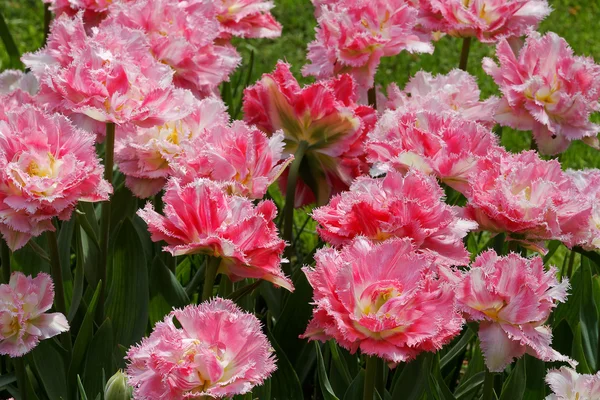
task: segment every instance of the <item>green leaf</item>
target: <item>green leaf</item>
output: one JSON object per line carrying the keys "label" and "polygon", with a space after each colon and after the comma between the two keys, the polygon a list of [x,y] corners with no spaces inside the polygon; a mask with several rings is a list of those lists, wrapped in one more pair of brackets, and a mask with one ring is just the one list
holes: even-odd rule
{"label": "green leaf", "polygon": [[475,374],[466,380],[457,387],[455,394],[457,400],[463,400],[471,398],[474,393],[481,388],[484,382],[485,376],[485,372],[483,371]]}
{"label": "green leaf", "polygon": [[470,341],[474,338],[475,334],[471,329],[467,328],[459,340],[442,358],[440,362],[440,368],[443,368],[465,350]]}
{"label": "green leaf", "polygon": [[31,353],[33,358],[36,369],[47,394],[50,399],[68,399],[68,390],[63,356],[55,347],[50,340],[42,340]]}
{"label": "green leaf", "polygon": [[144,334],[148,318],[149,291],[148,286],[148,270],[141,242],[137,232],[129,219],[126,219],[118,231],[114,244],[112,279],[106,305],[106,316],[113,322],[116,343],[128,347],[141,339]]}
{"label": "green leaf", "polygon": [[348,388],[342,400],[363,400],[363,396],[365,375],[365,370],[361,368],[359,372],[356,376]]}
{"label": "green leaf", "polygon": [[546,384],[544,380],[547,373],[545,362],[527,354],[524,355],[526,378],[526,389],[522,400],[537,400],[544,399],[546,394]]}
{"label": "green leaf", "polygon": [[76,234],[75,243],[76,241],[76,263],[72,294],[70,306],[68,313],[68,320],[72,322],[76,314],[82,299],[84,287],[84,269],[85,257],[83,253],[82,239],[81,237],[85,233],[77,226],[75,230]]}
{"label": "green leaf", "polygon": [[85,202],[79,202],[76,213],[78,222],[88,236],[97,248],[99,249],[100,246],[98,237],[99,233],[99,229],[98,220],[95,211],[93,203]]}
{"label": "green leaf", "polygon": [[0,38],[4,44],[6,51],[9,56],[10,62],[10,67],[15,68],[22,68],[22,65],[20,61],[20,53],[18,48],[12,36],[4,18],[1,12],[0,14]]}
{"label": "green leaf", "polygon": [[577,371],[584,374],[590,374],[594,372],[589,366],[587,362],[586,354],[583,344],[582,332],[581,331],[581,326],[578,324],[573,330],[573,342],[571,354],[572,358],[578,362]]}
{"label": "green leaf", "polygon": [[334,340],[329,340],[328,343],[333,363],[338,371],[340,372],[343,378],[346,385],[347,386],[351,384],[352,380],[346,360],[340,355],[339,348],[337,344]]}
{"label": "green leaf", "polygon": [[77,375],[77,385],[80,397],[81,400],[88,400],[85,390],[80,377],[81,376]]}
{"label": "green leaf", "polygon": [[553,240],[549,242],[548,247],[548,252],[543,258],[543,262],[545,266],[547,264],[558,249],[562,243],[563,242],[561,242],[557,240]]}
{"label": "green leaf", "polygon": [[514,366],[510,375],[507,380],[503,386],[501,394],[499,400],[522,400],[525,392],[526,386],[526,377],[525,362],[524,358],[520,358]]}
{"label": "green leaf", "polygon": [[340,400],[335,394],[331,386],[329,381],[324,363],[323,357],[321,352],[319,343],[315,341],[314,346],[317,356],[317,370],[319,383],[324,400]]}
{"label": "green leaf", "polygon": [[113,329],[110,319],[107,318],[100,327],[94,336],[89,346],[86,358],[83,377],[84,388],[91,397],[95,397],[99,393],[103,392],[105,381],[104,376],[111,376],[115,370],[113,360]]}
{"label": "green leaf", "polygon": [[415,359],[404,366],[398,379],[396,379],[391,391],[392,400],[416,400],[420,399],[426,388],[432,365],[433,354],[429,353],[423,353]]}
{"label": "green leaf", "polygon": [[14,373],[7,373],[9,374],[0,375],[0,389],[1,389],[15,382],[16,382],[16,377]]}
{"label": "green leaf", "polygon": [[583,257],[581,263],[582,276],[580,317],[581,336],[583,349],[587,363],[592,372],[598,370],[598,352],[599,330],[600,331],[598,309],[594,300],[592,273],[589,258]]}
{"label": "green leaf", "polygon": [[75,387],[77,378],[87,350],[88,345],[92,338],[93,328],[93,322],[95,317],[95,313],[101,286],[101,282],[99,282],[89,305],[75,340],[71,360],[68,371],[68,387]]}
{"label": "green leaf", "polygon": [[150,275],[150,283],[152,290],[161,293],[171,307],[183,307],[190,304],[190,300],[185,290],[174,274],[166,266],[158,255],[154,259]]}
{"label": "green leaf", "polygon": [[270,379],[270,385],[271,395],[274,400],[303,400],[304,398],[302,388],[297,375],[286,355],[271,333],[267,331],[267,335],[275,351],[277,359],[277,369]]}
{"label": "green leaf", "polygon": [[294,364],[294,368],[302,385],[305,381],[314,370],[313,368],[316,362],[316,354],[313,350],[312,343],[305,341],[302,345],[300,351]]}

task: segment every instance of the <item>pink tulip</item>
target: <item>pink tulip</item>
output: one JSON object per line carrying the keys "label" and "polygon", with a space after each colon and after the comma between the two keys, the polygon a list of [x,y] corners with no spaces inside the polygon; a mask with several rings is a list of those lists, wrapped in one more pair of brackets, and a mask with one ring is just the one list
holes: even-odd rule
{"label": "pink tulip", "polygon": [[170,66],[174,72],[173,82],[176,86],[189,89],[199,96],[204,96],[213,92],[221,82],[229,80],[229,76],[241,61],[241,57],[231,45],[225,43],[216,45],[215,41],[220,33],[220,24],[212,13],[194,7],[182,7],[178,0],[145,0],[132,3],[117,3],[111,10],[111,15],[103,24],[115,22],[129,28],[142,30],[148,37],[152,53],[157,60]]}
{"label": "pink tulip", "polygon": [[433,53],[433,47],[429,41],[428,35],[424,35],[416,29],[418,11],[408,0],[350,0],[341,2],[328,2],[318,12],[318,25],[316,29],[316,39],[308,45],[308,59],[312,62],[303,68],[303,74],[314,76],[320,79],[328,78],[341,73],[350,73],[355,79],[360,87],[365,90],[373,86],[375,73],[382,57],[398,55],[403,50],[418,53]]}
{"label": "pink tulip", "polygon": [[25,245],[31,237],[40,235],[44,231],[55,231],[52,220],[55,216],[62,220],[69,220],[78,201],[94,202],[107,200],[112,191],[110,184],[102,179],[103,168],[95,152],[93,135],[77,130],[64,116],[47,114],[29,105],[5,110],[0,104],[0,231],[12,250],[18,249]]}
{"label": "pink tulip", "polygon": [[[82,12],[83,20],[88,30],[100,23],[109,13],[109,6],[113,4],[113,0],[43,0],[43,2],[50,5],[50,10],[58,17],[64,14],[71,17],[76,15]],[[131,0],[117,0],[123,2],[128,2]]]}
{"label": "pink tulip", "polygon": [[463,193],[469,191],[469,176],[477,173],[485,167],[487,157],[495,157],[505,152],[499,145],[497,138],[489,129],[475,122],[448,114],[438,114],[427,111],[411,112],[400,109],[395,111],[387,111],[381,116],[374,129],[370,132],[366,147],[369,161],[374,164],[374,172],[384,172],[395,169],[404,172],[412,168],[437,176],[442,182]]}
{"label": "pink tulip", "polygon": [[39,84],[34,75],[30,72],[24,73],[19,70],[4,70],[0,75],[0,95],[5,95],[13,93],[17,91],[22,91],[31,95],[33,95],[37,93],[39,89]]}
{"label": "pink tulip", "polygon": [[466,315],[468,320],[479,321],[479,337],[487,369],[493,372],[500,372],[515,359],[527,353],[545,361],[570,361],[567,357],[560,354],[551,348],[552,333],[549,326],[544,324],[557,302],[564,302],[567,296],[568,282],[565,278],[560,284],[556,278],[557,269],[553,267],[545,271],[542,259],[538,257],[527,259],[513,253],[505,257],[500,257],[491,250],[479,255],[457,287],[456,293],[458,306]]}
{"label": "pink tulip", "polygon": [[546,0],[420,0],[420,22],[425,29],[444,32],[457,37],[476,37],[480,41],[486,43],[492,43],[504,38],[517,38],[525,34],[532,29],[536,29],[540,22],[549,15],[552,10]]}
{"label": "pink tulip", "polygon": [[[191,305],[173,311],[161,322],[157,323],[153,332],[138,345],[130,348],[127,354],[128,365],[127,370],[129,384],[134,387],[134,398],[141,400],[153,400],[157,399],[172,400],[199,398],[228,398],[250,392],[254,386],[262,384],[276,369],[272,346],[262,331],[260,322],[254,315],[244,312],[231,301],[216,298],[211,301],[196,305]],[[174,319],[178,322],[176,327]]]}
{"label": "pink tulip", "polygon": [[583,226],[580,232],[571,232],[578,240],[579,245],[588,250],[593,250],[600,249],[600,170],[596,169],[587,169],[585,170],[567,170],[566,173],[572,181],[580,195],[585,199],[591,208],[591,212],[588,224]]}
{"label": "pink tulip", "polygon": [[566,41],[551,31],[543,36],[536,32],[530,32],[517,58],[506,40],[499,41],[496,52],[500,65],[488,58],[483,59],[483,68],[497,83],[504,96],[497,112],[496,119],[500,124],[523,130],[531,130],[541,152],[545,154],[556,154],[566,150],[571,141],[580,139],[591,145],[598,147],[597,135],[600,130],[600,126],[590,121],[590,115],[600,110],[600,66],[590,57],[575,56]]}
{"label": "pink tulip", "polygon": [[224,184],[230,193],[239,195],[254,199],[260,199],[264,197],[268,188],[280,175],[293,159],[290,155],[286,160],[281,161],[284,148],[283,134],[279,132],[268,138],[265,133],[240,121],[236,121],[229,125],[223,124],[214,126],[208,129],[200,136],[186,145],[185,150],[172,166],[175,176],[179,176],[185,181],[191,181],[199,177],[207,178]]}
{"label": "pink tulip", "polygon": [[143,32],[131,30],[115,23],[103,24],[101,28],[93,28],[91,36],[86,37],[81,14],[72,19],[62,15],[55,21],[46,47],[34,54],[23,56],[23,60],[40,81],[40,100],[54,105],[59,110],[68,113],[79,113],[101,122],[112,122],[120,124],[129,122],[144,126],[156,125],[187,115],[193,97],[190,92],[175,88],[172,84],[173,72],[170,67],[158,62],[152,55],[149,43]]}
{"label": "pink tulip", "polygon": [[380,244],[374,244],[365,238],[360,237],[340,250],[321,248],[315,256],[316,265],[314,269],[307,267],[303,269],[313,289],[313,299],[316,306],[313,317],[303,337],[324,341],[333,339],[341,346],[354,353],[359,348],[362,353],[377,356],[393,364],[413,359],[422,351],[437,351],[460,332],[463,322],[462,316],[455,311],[453,285],[437,275],[436,268],[432,258],[422,254],[416,254],[409,239],[391,239]]}
{"label": "pink tulip", "polygon": [[40,273],[34,278],[27,276],[20,272],[12,272],[9,284],[0,284],[0,353],[12,357],[20,357],[32,350],[42,340],[50,338],[69,330],[69,325],[65,316],[60,313],[45,313],[52,307],[54,296],[54,289],[52,279],[46,273]]}
{"label": "pink tulip", "polygon": [[584,374],[579,374],[573,369],[566,367],[562,367],[559,369],[551,369],[546,376],[545,380],[550,387],[553,393],[545,398],[547,400],[591,400],[600,399],[600,371],[594,375]]}
{"label": "pink tulip", "polygon": [[156,194],[165,186],[167,180],[173,173],[173,166],[187,147],[194,151],[192,144],[197,138],[206,136],[203,131],[213,126],[228,123],[229,119],[225,106],[221,100],[215,97],[192,101],[192,112],[180,119],[169,121],[161,125],[147,128],[130,124],[118,129],[115,147],[115,159],[121,172],[126,175],[126,185],[137,197],[146,198]]}
{"label": "pink tulip", "polygon": [[465,71],[454,69],[447,74],[434,76],[427,72],[421,71],[411,78],[402,92],[394,82],[387,89],[388,97],[386,107],[393,110],[402,109],[415,112],[422,111],[428,111],[439,114],[445,113],[478,122],[490,128],[495,124],[494,116],[499,99],[493,96],[484,101],[480,101],[480,91],[475,78]]}
{"label": "pink tulip", "polygon": [[[316,200],[318,204],[325,204],[332,193],[346,189],[355,177],[368,171],[363,146],[367,131],[374,125],[376,118],[375,111],[370,107],[358,105],[354,82],[349,75],[342,75],[337,78],[325,81],[319,81],[302,89],[290,71],[288,65],[280,61],[272,74],[264,74],[261,80],[244,92],[244,118],[247,123],[254,125],[269,135],[273,135],[279,130],[283,130],[286,147],[284,153],[293,154],[302,140],[309,144],[305,154],[306,164],[310,166],[310,173],[315,180],[309,191],[309,196]],[[302,191],[302,183],[297,190]]]}
{"label": "pink tulip", "polygon": [[357,178],[348,191],[334,197],[328,205],[314,210],[312,216],[320,225],[316,229],[324,240],[337,246],[344,245],[357,236],[363,236],[373,241],[382,241],[392,237],[410,238],[414,247],[420,252],[432,255],[440,263],[452,265],[466,265],[469,261],[469,255],[463,244],[462,239],[469,231],[477,228],[477,224],[472,221],[459,218],[457,211],[443,202],[443,192],[435,180],[417,171],[409,171],[405,177],[393,170],[384,178],[375,179],[367,177]]}
{"label": "pink tulip", "polygon": [[222,0],[218,1],[208,0],[189,0],[187,3],[189,8],[200,9],[207,13],[212,13],[220,25],[220,37],[223,39],[228,39],[232,36],[247,38],[275,38],[281,36],[282,26],[278,23],[270,12],[274,5],[273,1],[257,0]]}
{"label": "pink tulip", "polygon": [[506,232],[509,240],[518,241],[523,245],[537,251],[545,252],[543,241],[550,240],[559,240],[569,247],[577,245],[581,239],[578,233],[587,228],[591,215],[591,206],[584,196],[579,194],[571,179],[562,171],[559,162],[541,160],[534,150],[517,154],[506,153],[487,164],[488,168],[471,175],[469,183],[467,214],[479,223],[480,229],[492,232]]}
{"label": "pink tulip", "polygon": [[221,258],[218,272],[225,274],[234,282],[246,278],[264,279],[292,291],[293,286],[290,280],[286,278],[280,268],[281,257],[286,243],[278,237],[277,229],[273,221],[277,211],[275,204],[271,201],[264,201],[255,206],[251,201],[243,197],[228,195],[222,186],[212,181],[201,178],[182,186],[176,178],[168,181],[163,198],[165,216],[158,214],[149,202],[138,214],[147,224],[153,241],[157,242],[163,240],[168,244],[163,249],[175,256],[189,254],[205,254]]}

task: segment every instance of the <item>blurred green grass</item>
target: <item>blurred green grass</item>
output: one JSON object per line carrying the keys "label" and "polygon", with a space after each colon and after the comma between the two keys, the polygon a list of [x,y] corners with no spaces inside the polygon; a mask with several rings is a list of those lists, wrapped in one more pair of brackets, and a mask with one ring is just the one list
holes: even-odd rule
{"label": "blurred green grass", "polygon": [[[254,82],[263,73],[272,71],[278,59],[287,60],[292,66],[292,70],[301,82],[311,82],[311,78],[303,78],[299,71],[305,62],[306,44],[314,38],[314,28],[316,24],[313,14],[313,8],[309,0],[275,0],[274,16],[283,24],[283,36],[275,40],[263,40],[235,41],[247,61],[252,47],[258,49],[250,82]],[[577,54],[590,56],[600,63],[600,35],[597,24],[600,17],[600,0],[549,0],[554,11],[540,26],[542,32],[553,31],[566,39]],[[445,37],[436,43],[436,49],[434,55],[413,55],[406,53],[383,59],[375,80],[384,87],[393,82],[397,82],[401,88],[413,74],[422,69],[434,73],[446,73],[457,66],[461,44],[459,39]],[[41,0],[0,0],[0,10],[3,14],[21,52],[36,50],[42,44],[43,14],[43,5]],[[484,96],[488,96],[497,93],[497,88],[491,79],[482,70],[480,61],[483,57],[495,55],[493,47],[474,42],[471,48],[468,71],[477,77]],[[574,143],[567,152],[561,155],[560,160],[565,168],[600,168],[600,156],[599,152],[581,143]],[[505,129],[502,142],[510,151],[517,151],[530,148],[531,134],[524,132],[517,132]],[[0,46],[0,65],[7,65],[8,57],[3,46]]]}

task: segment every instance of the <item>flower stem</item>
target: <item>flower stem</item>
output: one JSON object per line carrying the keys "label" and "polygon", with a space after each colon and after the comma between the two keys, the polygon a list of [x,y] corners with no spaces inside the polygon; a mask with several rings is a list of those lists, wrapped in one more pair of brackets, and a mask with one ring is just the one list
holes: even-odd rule
{"label": "flower stem", "polygon": [[378,363],[378,358],[375,356],[367,356],[366,363],[366,370],[364,387],[363,396],[363,400],[373,400],[375,391],[376,380],[377,376],[377,372],[379,368]]}
{"label": "flower stem", "polygon": [[2,265],[2,282],[8,284],[10,280],[11,270],[11,259],[10,261],[11,254],[10,250],[7,244],[4,240],[0,239],[0,254]]}
{"label": "flower stem", "polygon": [[483,394],[481,399],[484,400],[492,400],[495,398],[494,393],[494,380],[495,374],[491,372],[486,368],[484,381]]}
{"label": "flower stem", "polygon": [[[309,144],[305,141],[300,141],[300,142],[294,155],[294,160],[290,166],[287,183],[285,204],[284,209],[284,223],[283,238],[288,244],[292,244],[293,234],[294,212],[295,194],[299,171],[299,169]],[[287,254],[292,247],[288,247],[286,251]]]}
{"label": "flower stem", "polygon": [[[107,268],[109,245],[111,202],[110,199],[102,203],[101,208],[100,247],[99,278],[101,281],[101,285],[97,315],[97,321],[99,325],[104,321],[104,309],[106,292],[107,276]],[[115,124],[111,122],[107,122],[106,127],[105,150],[105,163],[104,178],[112,186],[113,172],[114,152]]]}
{"label": "flower stem", "polygon": [[218,268],[221,261],[220,257],[211,257],[208,261],[206,267],[205,273],[205,277],[202,294],[201,300],[204,302],[212,297],[214,284],[217,273]]}
{"label": "flower stem", "polygon": [[15,374],[17,379],[17,383],[21,397],[19,397],[23,400],[28,400],[27,381],[27,376],[23,357],[17,357],[12,359],[15,370]]}
{"label": "flower stem", "polygon": [[375,85],[369,89],[367,94],[368,98],[368,104],[375,109],[377,109],[377,98]]}
{"label": "flower stem", "polygon": [[570,279],[571,279],[573,268],[576,253],[575,251],[571,251],[571,253],[569,256],[568,266],[567,269],[567,273],[566,277]]}
{"label": "flower stem", "polygon": [[463,39],[463,41],[459,64],[459,68],[464,71],[467,71],[468,58],[470,50],[471,42],[471,37],[467,37]]}
{"label": "flower stem", "polygon": [[[66,317],[68,314],[66,306],[62,272],[57,236],[55,231],[47,231],[46,234],[50,253],[51,265],[51,274],[54,285],[55,291],[54,303],[55,309]],[[69,330],[61,334],[61,342],[65,349],[70,353],[72,349],[71,339]]]}

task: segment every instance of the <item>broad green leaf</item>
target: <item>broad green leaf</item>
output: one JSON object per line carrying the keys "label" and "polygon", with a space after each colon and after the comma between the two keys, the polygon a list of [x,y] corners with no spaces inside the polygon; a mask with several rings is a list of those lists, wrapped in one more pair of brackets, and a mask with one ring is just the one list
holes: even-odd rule
{"label": "broad green leaf", "polygon": [[67,381],[63,356],[52,344],[50,340],[42,340],[31,353],[37,371],[46,393],[50,399],[67,399],[69,391],[67,385]]}
{"label": "broad green leaf", "polygon": [[458,386],[455,392],[456,400],[462,400],[471,399],[476,392],[481,388],[484,382],[485,376],[485,372],[483,371],[475,374],[465,381]]}
{"label": "broad green leaf", "polygon": [[581,325],[578,324],[573,330],[573,341],[571,355],[578,363],[577,367],[577,371],[584,374],[590,374],[594,372],[589,366],[587,362],[586,353],[583,343],[583,339],[581,329]]}
{"label": "broad green leaf", "polygon": [[440,361],[440,368],[443,369],[447,364],[453,360],[460,354],[464,351],[471,340],[475,337],[475,333],[467,327],[465,331],[462,335],[459,341],[446,353],[444,355]]}
{"label": "broad green leaf", "polygon": [[547,373],[547,368],[545,362],[527,354],[524,355],[526,378],[526,387],[523,400],[540,400],[545,398],[546,386],[544,379]]}
{"label": "broad green leaf", "polygon": [[334,340],[329,340],[328,343],[333,363],[333,365],[340,373],[347,387],[352,383],[352,378],[347,364],[345,359],[340,353],[339,348],[337,344]]}
{"label": "broad green leaf", "polygon": [[321,393],[324,399],[325,400],[340,400],[335,394],[331,386],[328,378],[326,369],[320,347],[319,343],[315,341],[314,346],[317,356],[317,369],[319,384],[321,389]]}
{"label": "broad green leaf", "polygon": [[499,400],[522,400],[525,392],[526,386],[526,380],[525,359],[521,357],[514,366],[510,375],[507,380],[503,386],[501,394]]}
{"label": "broad green leaf", "polygon": [[77,226],[75,230],[76,234],[75,240],[76,246],[76,263],[72,294],[70,306],[68,313],[68,320],[73,321],[79,307],[83,295],[84,285],[84,268],[85,259],[81,236],[86,234]]}
{"label": "broad green leaf", "polygon": [[351,384],[348,388],[342,400],[363,400],[363,396],[365,375],[365,370],[360,368],[359,372],[353,380]]}
{"label": "broad green leaf", "polygon": [[304,399],[302,387],[295,371],[286,355],[274,337],[268,331],[267,333],[269,340],[275,351],[277,359],[277,369],[270,379],[270,387],[271,395],[274,400],[302,400]]}
{"label": "broad green leaf", "polygon": [[10,373],[6,374],[0,375],[0,389],[1,389],[15,382],[16,382],[16,377],[14,373]]}
{"label": "broad green leaf", "polygon": [[73,347],[72,355],[68,371],[68,387],[73,388],[76,384],[76,380],[87,351],[88,345],[92,338],[95,313],[101,286],[101,282],[99,282],[97,286],[91,301],[90,302],[79,330]]}
{"label": "broad green leaf", "polygon": [[156,256],[153,261],[150,276],[150,284],[153,292],[156,291],[162,294],[171,307],[183,307],[190,304],[190,300],[184,289],[173,273],[168,269],[159,256]]}
{"label": "broad green leaf", "polygon": [[294,364],[294,368],[302,385],[305,381],[309,377],[314,370],[313,368],[316,362],[316,354],[313,350],[312,343],[305,341],[301,346],[301,350],[299,353],[295,363]]}
{"label": "broad green leaf", "polygon": [[404,366],[398,379],[396,379],[391,391],[392,400],[416,400],[420,399],[426,388],[432,365],[433,354],[429,353],[423,353],[415,359]]}
{"label": "broad green leaf", "polygon": [[93,398],[98,394],[103,392],[105,381],[104,376],[112,376],[115,369],[113,361],[113,329],[110,319],[106,319],[95,334],[89,346],[86,358],[83,376],[83,381],[85,390],[88,395]]}
{"label": "broad green leaf", "polygon": [[149,300],[148,277],[148,270],[140,239],[130,220],[126,219],[115,236],[113,257],[112,278],[106,304],[106,315],[113,324],[116,343],[128,347],[141,339],[144,334],[148,319],[148,304]]}

